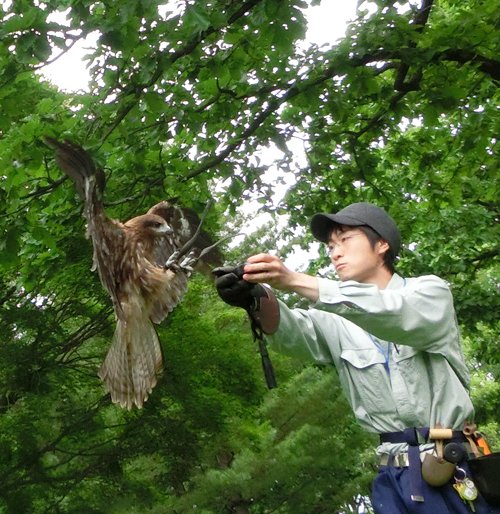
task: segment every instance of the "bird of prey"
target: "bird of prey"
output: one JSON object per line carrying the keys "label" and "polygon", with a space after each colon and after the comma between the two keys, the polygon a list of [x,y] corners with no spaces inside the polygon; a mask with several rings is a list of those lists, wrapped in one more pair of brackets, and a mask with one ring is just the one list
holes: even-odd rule
{"label": "bird of prey", "polygon": [[102,284],[111,297],[116,318],[116,327],[110,348],[98,374],[111,396],[113,402],[129,409],[135,406],[141,408],[156,384],[163,362],[160,343],[153,323],[160,323],[180,302],[187,289],[188,279],[193,268],[208,272],[211,266],[220,265],[220,257],[208,235],[200,230],[201,222],[195,212],[164,201],[150,208],[147,213],[123,222],[109,218],[103,209],[104,172],[96,166],[87,151],[75,143],[46,138],[46,143],[55,150],[56,161],[61,170],[74,181],[77,192],[84,202],[84,216],[87,222],[87,237],[91,238],[93,246],[93,272],[96,268]]}

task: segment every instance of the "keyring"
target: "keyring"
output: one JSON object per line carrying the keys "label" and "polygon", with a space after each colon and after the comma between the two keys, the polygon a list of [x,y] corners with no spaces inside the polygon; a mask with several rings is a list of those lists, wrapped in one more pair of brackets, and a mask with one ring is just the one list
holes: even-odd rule
{"label": "keyring", "polygon": [[[467,475],[466,471],[462,468],[458,466],[456,466],[456,469],[454,475],[454,479],[458,482],[464,481],[467,476]],[[462,472],[463,473],[463,477],[461,479],[456,476],[457,471],[458,472]]]}

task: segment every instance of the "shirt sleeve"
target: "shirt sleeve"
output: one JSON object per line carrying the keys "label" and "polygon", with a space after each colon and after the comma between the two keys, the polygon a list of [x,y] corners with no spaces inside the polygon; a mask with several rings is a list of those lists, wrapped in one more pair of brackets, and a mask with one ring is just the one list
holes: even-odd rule
{"label": "shirt sleeve", "polygon": [[450,330],[457,332],[452,296],[447,284],[438,277],[431,275],[407,280],[405,286],[397,289],[379,289],[376,285],[359,283],[354,281],[338,282],[318,277],[319,291],[319,298],[313,308],[336,314],[352,322],[378,338],[398,344],[412,346],[420,350],[437,351],[449,334]]}
{"label": "shirt sleeve", "polygon": [[297,308],[293,309],[288,308],[282,301],[278,300],[280,308],[280,324],[276,333],[266,336],[266,340],[270,343],[271,348],[279,352],[303,361],[314,362],[320,364],[333,364],[332,345],[338,346],[338,328],[335,321],[338,317],[327,312],[312,309],[306,310]]}

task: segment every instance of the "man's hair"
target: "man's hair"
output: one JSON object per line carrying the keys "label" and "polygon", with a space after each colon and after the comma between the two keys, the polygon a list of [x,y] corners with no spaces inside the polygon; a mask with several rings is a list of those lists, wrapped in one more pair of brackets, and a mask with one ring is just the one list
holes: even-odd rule
{"label": "man's hair", "polygon": [[[335,224],[332,231],[336,233],[341,232],[352,229],[358,229],[362,231],[367,237],[372,248],[375,248],[376,243],[381,240],[385,241],[383,237],[370,227],[366,225],[354,226],[339,225]],[[396,272],[395,271],[395,265],[396,257],[392,248],[389,245],[389,249],[385,253],[383,257],[385,267],[392,273]]]}

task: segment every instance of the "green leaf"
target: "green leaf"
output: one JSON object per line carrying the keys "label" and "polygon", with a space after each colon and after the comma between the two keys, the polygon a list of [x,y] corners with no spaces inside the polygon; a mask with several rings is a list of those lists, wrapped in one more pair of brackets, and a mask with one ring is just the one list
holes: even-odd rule
{"label": "green leaf", "polygon": [[151,92],[144,95],[144,99],[150,111],[155,112],[161,113],[164,109],[165,105],[164,99],[156,92]]}
{"label": "green leaf", "polygon": [[2,26],[0,30],[0,34],[6,35],[10,33],[23,31],[29,29],[33,23],[36,19],[38,14],[37,9],[33,7],[25,10],[22,14],[18,14],[9,18],[5,21],[3,21]]}
{"label": "green leaf", "polygon": [[0,241],[0,264],[6,267],[12,267],[16,265],[19,261],[19,252],[20,246],[18,229],[14,227],[7,230],[3,235]]}
{"label": "green leaf", "polygon": [[189,7],[186,14],[184,22],[187,29],[193,30],[193,32],[201,32],[206,30],[210,25],[210,21],[209,17],[206,12],[202,7],[201,3],[196,3]]}
{"label": "green leaf", "polygon": [[50,57],[52,50],[51,46],[46,36],[47,35],[39,35],[36,39],[33,48],[33,53],[39,61],[46,61]]}

